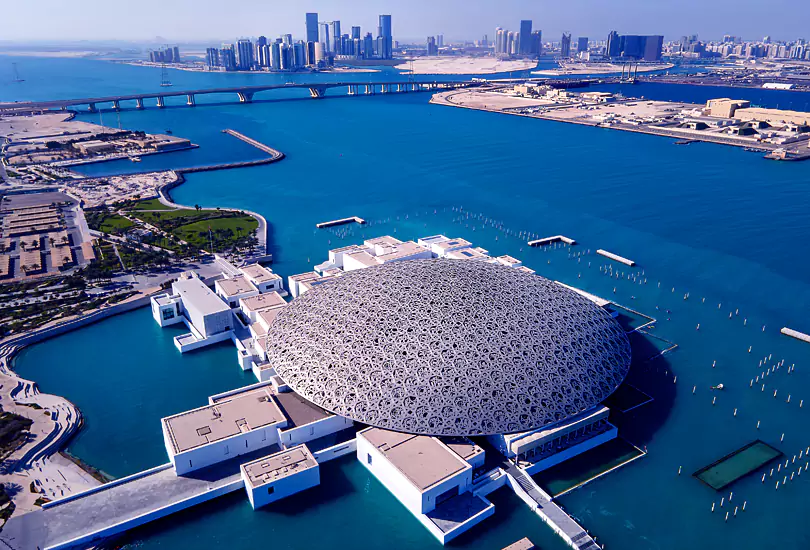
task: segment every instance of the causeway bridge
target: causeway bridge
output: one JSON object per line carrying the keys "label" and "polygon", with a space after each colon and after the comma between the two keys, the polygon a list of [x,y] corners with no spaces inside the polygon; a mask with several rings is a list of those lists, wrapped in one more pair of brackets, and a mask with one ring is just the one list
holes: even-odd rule
{"label": "causeway bridge", "polygon": [[308,90],[311,98],[323,98],[330,89],[349,96],[428,91],[463,88],[482,85],[482,82],[468,81],[446,81],[436,80],[414,82],[405,81],[391,82],[341,82],[293,83],[183,90],[163,90],[155,92],[99,97],[42,101],[24,102],[0,103],[0,113],[25,112],[38,110],[84,108],[91,112],[97,111],[100,105],[108,105],[115,110],[121,109],[123,102],[134,103],[135,109],[145,109],[147,101],[153,101],[158,108],[166,107],[166,99],[172,97],[185,97],[187,106],[195,106],[197,96],[215,94],[235,94],[240,103],[250,103],[257,93],[279,90],[298,89]]}

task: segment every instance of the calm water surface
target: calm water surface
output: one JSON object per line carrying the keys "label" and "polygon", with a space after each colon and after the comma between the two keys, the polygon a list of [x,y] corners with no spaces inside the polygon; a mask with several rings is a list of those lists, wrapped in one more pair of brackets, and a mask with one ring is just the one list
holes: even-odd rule
{"label": "calm water surface", "polygon": [[[108,174],[256,158],[256,151],[220,131],[231,127],[287,153],[285,161],[270,166],[193,175],[173,194],[179,202],[253,209],[267,217],[275,270],[286,277],[324,260],[328,249],[382,234],[411,238],[441,232],[468,239],[496,254],[512,253],[542,275],[580,286],[660,319],[652,334],[679,344],[678,350],[647,364],[649,339],[635,348],[634,382],[656,397],[654,403],[639,410],[623,436],[650,451],[646,457],[560,499],[607,548],[674,549],[805,547],[810,537],[804,504],[806,474],[775,491],[775,477],[760,483],[761,473],[734,485],[734,503],[747,509],[724,523],[725,509],[711,513],[711,504],[721,498],[688,474],[757,437],[779,447],[790,458],[810,445],[801,399],[810,398],[808,346],[778,334],[783,325],[810,332],[810,259],[807,254],[810,163],[775,163],[743,150],[708,144],[677,146],[662,138],[427,105],[428,94],[309,100],[301,92],[283,91],[250,105],[231,104],[232,98],[209,98],[211,105],[120,112],[121,126],[159,132],[168,129],[201,145],[198,150],[147,157],[139,164],[116,162],[84,167],[87,174]],[[124,475],[166,461],[158,418],[204,404],[210,394],[254,381],[239,371],[233,348],[225,346],[181,356],[171,345],[172,330],[157,328],[146,309],[121,316],[28,349],[16,362],[20,374],[77,403],[87,417],[87,428],[71,445],[71,452],[114,475]],[[194,548],[208,546],[255,547],[280,530],[273,543],[288,549],[340,544],[363,548],[406,548],[437,543],[355,460],[347,459],[323,467],[321,487],[255,513],[241,494],[226,497],[132,533],[141,547]],[[0,99],[42,99],[154,90],[160,71],[93,61],[22,59],[25,83],[15,88],[2,75],[8,58],[0,57]],[[497,514],[453,545],[468,548],[500,548],[528,534],[542,548],[563,548],[557,537],[510,493],[494,493]],[[807,94],[647,84],[632,87],[632,95],[697,102],[720,96],[744,97],[762,105],[801,108]],[[172,71],[176,87],[205,87],[282,78],[274,75],[213,75]],[[561,233],[578,239],[578,246],[553,250],[528,249],[520,231],[546,236]],[[356,214],[371,221],[368,226],[316,232],[315,222]],[[592,253],[601,247],[638,261],[637,270],[613,264],[612,278],[602,268],[609,264]],[[785,367],[767,377],[765,392],[748,383],[782,357],[797,370],[788,376]],[[106,112],[81,119],[118,124],[118,114]],[[391,73],[370,73],[356,78],[391,79]],[[723,382],[727,390],[713,393],[708,387]]]}

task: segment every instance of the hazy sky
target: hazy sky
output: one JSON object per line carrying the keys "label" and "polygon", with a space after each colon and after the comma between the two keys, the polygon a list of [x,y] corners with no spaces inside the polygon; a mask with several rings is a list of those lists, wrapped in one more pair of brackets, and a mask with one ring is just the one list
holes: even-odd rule
{"label": "hazy sky", "polygon": [[544,40],[557,40],[561,31],[569,31],[575,36],[603,37],[613,28],[621,33],[663,34],[669,39],[696,32],[706,40],[729,34],[755,39],[769,34],[775,39],[794,39],[802,36],[810,19],[810,3],[803,0],[422,0],[304,0],[0,0],[0,40],[148,40],[160,36],[171,42],[216,40],[263,35],[274,37],[288,32],[299,38],[304,35],[304,14],[308,11],[318,12],[322,21],[340,20],[345,33],[355,24],[376,34],[377,14],[392,13],[395,40],[422,39],[426,36],[443,33],[446,39],[477,39],[486,34],[492,39],[496,25],[517,30],[521,18],[533,19],[535,28],[543,30]]}

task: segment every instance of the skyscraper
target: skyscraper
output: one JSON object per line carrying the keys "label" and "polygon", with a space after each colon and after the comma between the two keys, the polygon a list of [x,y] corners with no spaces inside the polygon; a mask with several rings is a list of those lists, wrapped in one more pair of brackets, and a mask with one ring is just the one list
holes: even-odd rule
{"label": "skyscraper", "polygon": [[537,30],[532,32],[531,37],[531,47],[530,54],[535,55],[542,55],[542,31]]}
{"label": "skyscraper", "polygon": [[237,41],[236,50],[236,65],[239,70],[248,71],[253,64],[253,47],[251,41],[248,39],[241,39]]}
{"label": "skyscraper", "polygon": [[444,38],[442,34],[440,34],[436,36],[437,47],[440,48],[444,47]]}
{"label": "skyscraper", "polygon": [[361,27],[359,26],[352,26],[351,29],[351,37],[353,40],[356,39],[361,39]]}
{"label": "skyscraper", "polygon": [[371,59],[374,55],[374,41],[372,33],[368,32],[363,39],[363,59]]}
{"label": "skyscraper", "polygon": [[382,59],[391,59],[393,55],[392,24],[391,15],[379,15],[378,37],[380,38],[379,55]]}
{"label": "skyscraper", "polygon": [[434,56],[438,55],[438,49],[435,36],[427,36],[426,51],[428,56]]}
{"label": "skyscraper", "polygon": [[274,70],[281,70],[281,53],[282,43],[277,40],[271,46],[271,65]]}
{"label": "skyscraper", "polygon": [[306,13],[306,42],[318,42],[318,13]]}
{"label": "skyscraper", "polygon": [[527,55],[532,53],[530,50],[531,46],[532,20],[521,20],[520,24],[519,39],[519,53],[522,55]]}
{"label": "skyscraper", "polygon": [[506,42],[508,31],[505,31],[502,27],[497,27],[495,33],[495,51],[496,55],[507,55],[507,47]]}
{"label": "skyscraper", "polygon": [[223,44],[219,51],[220,61],[219,65],[227,71],[231,71],[236,69],[236,58],[233,44]]}
{"label": "skyscraper", "polygon": [[566,58],[570,57],[571,49],[571,33],[563,33],[561,40],[561,57]]}
{"label": "skyscraper", "polygon": [[330,30],[330,50],[333,54],[338,55],[342,54],[341,33],[340,21],[334,21],[329,24]]}
{"label": "skyscraper", "polygon": [[621,49],[620,37],[616,31],[611,31],[608,36],[606,50],[605,54],[609,57],[619,57],[621,54],[622,47]]}
{"label": "skyscraper", "polygon": [[216,48],[210,47],[206,49],[206,64],[209,68],[216,67],[220,66],[219,54],[219,50]]}
{"label": "skyscraper", "polygon": [[587,52],[589,49],[589,41],[588,37],[578,37],[577,46],[577,52]]}
{"label": "skyscraper", "polygon": [[330,51],[329,46],[329,23],[319,23],[318,27],[319,31],[318,42],[323,45],[323,55],[327,56]]}

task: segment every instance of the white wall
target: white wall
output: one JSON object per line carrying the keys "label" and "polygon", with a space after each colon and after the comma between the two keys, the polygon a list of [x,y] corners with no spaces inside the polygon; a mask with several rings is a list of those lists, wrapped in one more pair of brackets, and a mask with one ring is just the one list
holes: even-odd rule
{"label": "white wall", "polygon": [[[389,462],[387,458],[363,437],[362,433],[357,433],[357,458],[410,512],[417,516],[422,514],[422,496],[418,489],[394,466]],[[372,463],[368,465],[368,455],[372,456]]]}
{"label": "white wall", "polygon": [[334,415],[302,426],[298,426],[288,430],[279,429],[279,440],[285,447],[289,447],[308,442],[323,436],[334,433],[352,426],[352,420],[338,415]]}
{"label": "white wall", "polygon": [[611,440],[616,438],[618,434],[617,428],[613,427],[607,431],[588,439],[578,444],[561,451],[545,459],[541,460],[526,468],[527,472],[532,475],[554,466]]}
{"label": "white wall", "polygon": [[[319,485],[320,481],[319,470],[317,463],[314,467],[306,469],[294,474],[286,476],[274,482],[263,485],[252,489],[247,481],[244,469],[242,469],[242,476],[245,481],[245,487],[250,501],[253,508],[256,509],[291,495],[312,487]],[[269,493],[269,488],[272,488],[272,494]]]}
{"label": "white wall", "polygon": [[165,421],[163,423],[164,439],[169,457],[174,464],[176,473],[180,475],[193,471],[278,443],[278,424],[269,425],[261,428],[240,434],[175,454]]}

